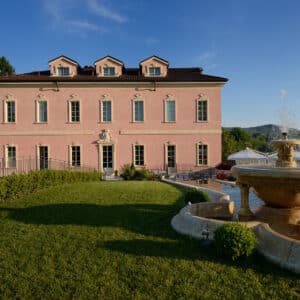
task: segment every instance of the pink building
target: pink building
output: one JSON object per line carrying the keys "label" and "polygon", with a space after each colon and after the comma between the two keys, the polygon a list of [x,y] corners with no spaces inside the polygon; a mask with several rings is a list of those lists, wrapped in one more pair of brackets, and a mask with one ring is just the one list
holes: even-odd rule
{"label": "pink building", "polygon": [[138,167],[146,167],[153,170],[167,170],[171,172],[182,170],[198,170],[213,167],[221,161],[221,88],[228,79],[203,74],[201,68],[170,68],[167,61],[156,56],[149,57],[141,62],[138,68],[126,68],[123,62],[108,55],[94,62],[94,66],[82,67],[75,61],[65,56],[60,56],[49,61],[49,70],[10,76],[0,76],[0,115],[2,119],[0,126],[0,148],[1,168],[7,173],[27,168],[27,164],[36,164],[37,168],[53,167],[54,163],[68,165],[72,167],[89,166],[108,173],[119,170],[122,165],[133,162]]}

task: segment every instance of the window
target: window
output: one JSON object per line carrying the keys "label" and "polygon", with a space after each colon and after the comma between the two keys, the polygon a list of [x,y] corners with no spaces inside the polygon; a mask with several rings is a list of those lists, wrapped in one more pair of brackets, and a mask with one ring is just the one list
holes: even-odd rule
{"label": "window", "polygon": [[198,144],[198,165],[208,165],[208,146],[204,144]]}
{"label": "window", "polygon": [[144,101],[140,100],[135,100],[133,103],[133,110],[134,108],[133,117],[133,121],[136,122],[143,122],[144,120]]}
{"label": "window", "polygon": [[207,102],[206,100],[198,100],[197,103],[197,121],[207,121],[208,119]]}
{"label": "window", "polygon": [[5,108],[4,106],[5,114],[5,120],[3,120],[7,123],[15,123],[16,121],[16,108],[15,101],[5,101]]}
{"label": "window", "polygon": [[69,70],[69,68],[67,67],[59,67],[57,68],[58,76],[68,76],[70,75]]}
{"label": "window", "polygon": [[109,100],[103,100],[105,101],[101,101],[101,122],[111,122],[112,120],[112,102]]}
{"label": "window", "polygon": [[41,101],[37,101],[37,122],[46,123],[48,120],[48,112],[47,101],[43,101],[45,100]]}
{"label": "window", "polygon": [[149,75],[152,76],[159,76],[161,75],[161,71],[160,67],[149,67]]}
{"label": "window", "polygon": [[144,166],[144,145],[135,145],[134,148],[134,164],[137,166]]}
{"label": "window", "polygon": [[71,100],[73,101],[69,101],[69,107],[70,113],[69,118],[70,122],[80,122],[80,103],[79,101],[75,101]]}
{"label": "window", "polygon": [[113,67],[105,67],[103,68],[104,74],[104,76],[115,76],[115,68]]}
{"label": "window", "polygon": [[170,168],[175,168],[176,164],[176,146],[174,145],[167,145],[167,166]]}
{"label": "window", "polygon": [[103,150],[103,169],[112,169],[113,167],[113,146],[111,145],[103,145],[102,152]]}
{"label": "window", "polygon": [[81,159],[80,146],[71,146],[71,165],[75,167],[82,165],[81,164]]}
{"label": "window", "polygon": [[16,168],[16,147],[14,146],[7,146],[6,149],[6,168]]}
{"label": "window", "polygon": [[165,103],[165,122],[175,122],[176,120],[176,105],[175,100],[166,100]]}

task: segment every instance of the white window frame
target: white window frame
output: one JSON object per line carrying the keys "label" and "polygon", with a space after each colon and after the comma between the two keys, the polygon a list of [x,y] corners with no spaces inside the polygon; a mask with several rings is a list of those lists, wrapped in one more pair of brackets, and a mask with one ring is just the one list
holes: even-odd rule
{"label": "white window frame", "polygon": [[[132,101],[132,122],[137,123],[144,123],[145,121],[145,101],[138,96],[140,95],[135,95],[135,97]],[[136,120],[135,115],[135,106],[137,102],[142,102],[143,104],[143,120]]]}
{"label": "white window frame", "polygon": [[[203,123],[205,123],[209,121],[209,103],[208,99],[204,95],[200,94],[196,100],[196,122]],[[206,104],[206,120],[200,120],[199,109],[199,103],[201,102],[205,102]]]}
{"label": "white window frame", "polygon": [[[175,98],[171,95],[167,95],[166,99],[164,99],[164,122],[167,123],[176,123],[177,119],[177,102]],[[168,120],[167,117],[167,105],[169,104],[166,104],[171,102],[174,102],[175,110],[175,120]]]}
{"label": "white window frame", "polygon": [[[9,145],[5,145],[5,150],[4,148],[5,156],[5,168],[10,169],[16,169],[17,167],[17,146],[13,144],[7,144]],[[12,166],[10,165],[9,156],[8,157],[9,153],[9,148],[15,148],[15,156],[14,165]]]}
{"label": "white window frame", "polygon": [[176,144],[168,142],[168,143],[165,144],[165,164],[168,168],[169,167],[168,164],[168,147],[170,146],[174,146],[175,148],[175,158],[174,165],[175,163],[174,167],[170,167],[172,168],[176,168],[177,164],[177,148]]}
{"label": "white window frame", "polygon": [[[112,77],[116,76],[116,68],[113,66],[104,66],[103,69],[103,76],[106,77]],[[106,70],[111,70],[109,71],[113,70],[113,74],[110,72],[107,73]]]}
{"label": "white window frame", "polygon": [[48,168],[49,170],[50,160],[50,148],[49,144],[38,144],[37,146],[36,144],[37,164],[37,168],[40,169],[40,147],[47,147],[48,149]]}
{"label": "white window frame", "polygon": [[[4,123],[11,124],[16,124],[17,122],[17,101],[11,96],[13,95],[8,95],[4,101],[3,102],[3,119]],[[8,103],[10,103],[13,102],[14,104],[14,121],[9,121],[8,114]]]}
{"label": "white window frame", "polygon": [[[149,76],[153,77],[160,76],[161,76],[161,67],[159,66],[149,66],[148,70],[149,74]],[[156,74],[155,70],[156,71],[157,70],[159,70],[159,74]],[[153,69],[154,71],[154,72],[151,72]]]}
{"label": "white window frame", "polygon": [[[78,144],[71,144],[73,145],[69,145],[69,165],[74,168],[77,168],[82,166],[82,146]],[[73,165],[73,148],[75,147],[79,147],[80,160],[80,164],[78,165]]]}
{"label": "white window frame", "polygon": [[[49,119],[49,105],[47,100],[43,98],[39,98],[41,99],[36,100],[36,123],[44,123],[42,124],[48,123]],[[45,102],[47,106],[47,120],[45,121],[41,120],[40,109],[40,104],[44,102]]]}
{"label": "white window frame", "polygon": [[[76,124],[81,123],[82,119],[81,114],[82,116],[81,111],[81,101],[76,95],[72,95],[70,99],[68,101],[68,122],[70,123],[74,123]],[[79,121],[72,121],[72,103],[75,103],[73,102],[78,102],[79,104]]]}
{"label": "white window frame", "polygon": [[[58,66],[57,69],[57,76],[64,76],[62,77],[66,76],[70,76],[70,67],[66,66]],[[61,69],[63,71],[62,74],[59,74],[60,72]],[[67,73],[66,75],[64,71],[67,70],[68,70]]]}
{"label": "white window frame", "polygon": [[[100,122],[103,123],[112,123],[113,119],[113,102],[107,95],[103,95],[101,100],[100,101]],[[105,102],[110,102],[111,106],[111,112],[110,119],[112,120],[108,121],[104,120],[104,111],[103,107]]]}
{"label": "white window frame", "polygon": [[[208,166],[209,164],[209,145],[205,143],[200,142],[196,144],[197,162],[197,166]],[[201,161],[200,160],[200,146],[206,146],[206,153],[207,159],[206,157],[206,162],[205,164],[203,157]]]}
{"label": "white window frame", "polygon": [[[145,162],[145,145],[143,144],[134,144],[133,147],[133,162],[134,166],[139,167],[145,167],[146,163]],[[136,162],[136,147],[143,147],[143,164],[136,164],[137,160]]]}

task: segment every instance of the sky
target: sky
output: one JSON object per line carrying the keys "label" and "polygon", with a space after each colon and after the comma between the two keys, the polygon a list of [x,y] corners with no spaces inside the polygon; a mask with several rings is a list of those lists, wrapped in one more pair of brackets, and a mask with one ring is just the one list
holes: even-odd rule
{"label": "sky", "polygon": [[300,127],[300,1],[294,0],[124,0],[2,0],[0,14],[1,23],[0,32],[0,55],[7,57],[18,73],[40,70],[47,70],[49,60],[63,54],[77,61],[81,66],[92,65],[94,61],[106,55],[111,55],[123,61],[126,67],[137,67],[140,61],[152,55],[156,55],[169,61],[170,67],[203,67],[203,73],[228,78],[228,83],[222,88],[222,125],[246,127],[272,123],[296,128]]}

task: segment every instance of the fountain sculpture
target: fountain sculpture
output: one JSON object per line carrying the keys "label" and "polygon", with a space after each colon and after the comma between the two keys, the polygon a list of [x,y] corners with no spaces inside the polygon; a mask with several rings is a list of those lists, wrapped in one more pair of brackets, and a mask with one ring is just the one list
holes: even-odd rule
{"label": "fountain sculpture", "polygon": [[[237,165],[232,168],[232,173],[237,179],[237,183],[241,190],[241,206],[238,212],[239,220],[241,221],[256,220],[268,223],[272,228],[281,233],[294,238],[300,241],[300,233],[299,229],[300,223],[300,168],[298,168],[293,156],[295,145],[300,144],[300,140],[288,139],[286,133],[284,133],[282,139],[272,141],[272,143],[278,150],[278,158],[275,166],[265,165],[267,166],[255,165]],[[249,207],[249,188],[252,187],[260,198],[265,202],[264,206],[259,207],[256,211],[252,212]]]}
{"label": "fountain sculpture", "polygon": [[[237,179],[237,184],[240,188],[241,192],[241,200],[240,207],[238,211],[238,221],[250,228],[252,228],[259,242],[258,251],[273,262],[296,273],[300,274],[300,167],[298,167],[294,159],[294,149],[295,145],[300,145],[300,140],[288,139],[285,132],[281,139],[271,141],[278,151],[278,158],[275,164],[259,165],[236,165],[231,169],[232,173]],[[198,203],[186,206],[174,217],[171,222],[172,226],[177,232],[198,238],[212,240],[214,235],[214,231],[225,223],[236,221],[235,215],[233,211],[233,202],[231,202],[229,196],[215,191],[206,190],[210,193],[211,203]],[[256,193],[266,204],[261,206],[252,212],[249,206],[249,191],[252,187]],[[186,185],[182,183],[174,183],[178,185]]]}

